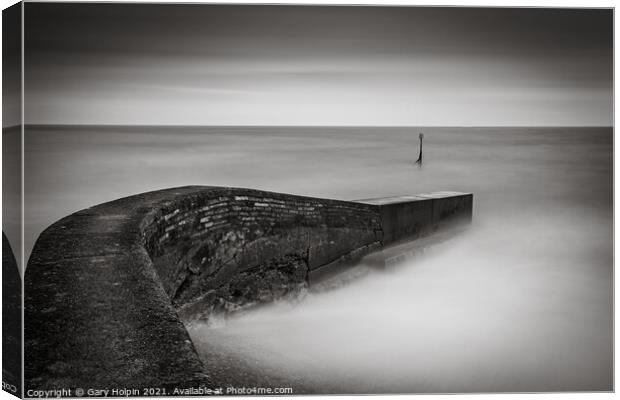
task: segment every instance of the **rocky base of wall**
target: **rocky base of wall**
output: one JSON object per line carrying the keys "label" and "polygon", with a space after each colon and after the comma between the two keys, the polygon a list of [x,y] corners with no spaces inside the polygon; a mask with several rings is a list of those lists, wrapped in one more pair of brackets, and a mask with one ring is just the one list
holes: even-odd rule
{"label": "rocky base of wall", "polygon": [[307,262],[300,257],[290,256],[267,263],[239,273],[232,277],[230,281],[216,289],[211,290],[190,303],[184,304],[177,308],[180,317],[186,324],[197,321],[206,322],[213,320],[218,321],[234,313],[248,310],[263,304],[272,303],[276,301],[291,301],[304,296],[308,288],[307,278],[308,272]]}

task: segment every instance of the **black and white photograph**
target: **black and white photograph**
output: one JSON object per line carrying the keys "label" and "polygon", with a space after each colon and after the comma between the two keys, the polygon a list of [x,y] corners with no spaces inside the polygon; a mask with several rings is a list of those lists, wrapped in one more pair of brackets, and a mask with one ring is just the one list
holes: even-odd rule
{"label": "black and white photograph", "polygon": [[386,5],[99,2],[25,2],[3,9],[3,390],[23,398],[438,394],[614,392],[614,9],[610,7],[519,7]]}

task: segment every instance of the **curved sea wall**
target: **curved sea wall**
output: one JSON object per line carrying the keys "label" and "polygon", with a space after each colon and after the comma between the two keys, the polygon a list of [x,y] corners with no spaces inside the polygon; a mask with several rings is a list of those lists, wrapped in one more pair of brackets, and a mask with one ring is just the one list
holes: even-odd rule
{"label": "curved sea wall", "polygon": [[322,276],[399,240],[431,232],[447,220],[471,220],[472,195],[452,192],[384,199],[373,199],[350,202],[306,197],[247,189],[193,186],[150,192],[121,199],[80,211],[57,222],[44,231],[35,244],[25,275],[25,390],[69,388],[184,388],[212,384],[181,321],[207,318],[214,313],[234,311],[242,307],[293,295]]}

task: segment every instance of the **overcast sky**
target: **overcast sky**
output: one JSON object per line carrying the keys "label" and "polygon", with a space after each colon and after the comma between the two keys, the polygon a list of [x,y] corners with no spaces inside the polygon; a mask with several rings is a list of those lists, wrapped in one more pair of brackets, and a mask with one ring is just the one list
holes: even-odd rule
{"label": "overcast sky", "polygon": [[148,4],[92,4],[26,3],[25,119],[27,123],[223,125],[612,125],[612,10],[361,7],[166,5]]}

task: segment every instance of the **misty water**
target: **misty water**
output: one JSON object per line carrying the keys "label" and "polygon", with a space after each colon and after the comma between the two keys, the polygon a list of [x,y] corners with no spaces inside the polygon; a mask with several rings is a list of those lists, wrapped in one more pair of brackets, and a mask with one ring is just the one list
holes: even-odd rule
{"label": "misty water", "polygon": [[[186,185],[236,186],[344,200],[448,190],[474,192],[474,218],[469,231],[437,246],[431,252],[387,273],[373,272],[337,290],[309,296],[297,304],[276,304],[232,319],[218,327],[192,325],[189,331],[213,378],[265,386],[289,386],[298,392],[421,392],[611,390],[612,380],[612,304],[613,292],[612,227],[612,128],[312,128],[46,127],[26,127],[25,245],[27,257],[37,236],[48,225],[70,213],[95,204],[144,191]],[[425,134],[423,168],[414,167],[419,131]]]}

